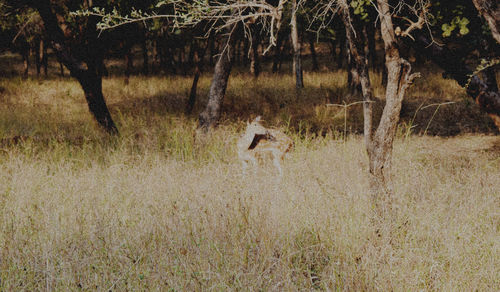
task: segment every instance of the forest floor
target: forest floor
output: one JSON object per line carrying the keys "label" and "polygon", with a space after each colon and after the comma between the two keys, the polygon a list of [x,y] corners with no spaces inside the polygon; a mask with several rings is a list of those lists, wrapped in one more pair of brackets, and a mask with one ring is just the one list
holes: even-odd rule
{"label": "forest floor", "polygon": [[[500,285],[500,138],[492,123],[453,81],[442,79],[438,72],[428,72],[408,91],[394,147],[394,211],[384,223],[391,230],[390,241],[380,244],[373,226],[368,181],[367,160],[362,137],[362,114],[360,105],[345,108],[325,104],[348,104],[357,100],[345,88],[345,71],[306,73],[304,90],[296,92],[292,76],[264,74],[256,80],[246,73],[238,72],[231,77],[220,126],[204,141],[196,141],[196,114],[184,115],[184,109],[191,84],[191,77],[132,77],[127,85],[120,76],[105,78],[103,85],[105,96],[121,135],[111,138],[102,133],[91,117],[79,85],[72,79],[53,76],[48,79],[4,77],[0,81],[0,290],[169,290],[173,291],[218,290],[462,290],[495,291]],[[281,179],[271,165],[265,165],[254,174],[243,177],[234,146],[248,119],[262,114],[266,125],[282,129],[294,139],[295,147],[284,163],[284,174]],[[196,113],[202,110],[211,78],[207,73],[200,81]],[[373,74],[376,97],[383,97],[379,74]],[[376,111],[380,115],[383,102],[377,102]]]}

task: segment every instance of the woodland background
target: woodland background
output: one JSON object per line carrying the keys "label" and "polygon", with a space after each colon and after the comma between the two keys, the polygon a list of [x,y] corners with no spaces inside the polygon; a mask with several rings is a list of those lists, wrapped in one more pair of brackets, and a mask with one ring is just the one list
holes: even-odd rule
{"label": "woodland background", "polygon": [[[500,145],[496,120],[500,112],[498,86],[499,30],[499,5],[490,1],[172,1],[18,1],[0,0],[0,290],[238,290],[493,290],[500,286],[500,216]],[[235,145],[247,121],[261,114],[267,126],[280,129],[294,139],[295,147],[284,162],[282,178],[267,163],[255,174],[242,176]],[[396,109],[382,166],[389,160],[391,172],[377,174],[377,131],[393,80],[387,65],[388,43],[398,51],[397,66],[421,73],[421,77],[410,81]],[[382,7],[387,4],[392,22],[392,43],[384,39]],[[366,120],[373,120],[373,134],[367,135]],[[372,118],[367,119],[367,104],[371,106]],[[404,69],[399,84],[407,77]]]}

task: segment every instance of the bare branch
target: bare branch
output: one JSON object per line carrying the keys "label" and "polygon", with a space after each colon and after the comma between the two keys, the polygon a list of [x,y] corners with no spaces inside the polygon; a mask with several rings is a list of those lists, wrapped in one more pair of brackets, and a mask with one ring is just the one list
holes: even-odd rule
{"label": "bare branch", "polygon": [[427,19],[426,15],[430,6],[429,2],[426,5],[422,7],[419,14],[418,15],[418,19],[415,23],[410,19],[407,17],[399,17],[405,20],[410,24],[406,29],[406,30],[402,31],[400,27],[395,28],[395,34],[398,36],[405,37],[409,37],[413,40],[415,40],[414,37],[410,34],[413,30],[418,29],[422,29],[424,24],[428,22],[425,20]]}

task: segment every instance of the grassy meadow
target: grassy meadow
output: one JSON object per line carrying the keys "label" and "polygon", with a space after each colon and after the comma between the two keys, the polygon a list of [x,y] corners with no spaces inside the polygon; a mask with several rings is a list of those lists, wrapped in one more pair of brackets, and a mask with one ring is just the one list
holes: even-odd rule
{"label": "grassy meadow", "polygon": [[[372,212],[368,183],[368,163],[363,144],[361,105],[354,105],[346,109],[325,104],[348,104],[357,100],[345,89],[346,72],[325,70],[318,73],[305,72],[305,90],[296,93],[292,76],[264,74],[257,79],[242,71],[231,76],[220,126],[204,140],[196,139],[197,115],[185,116],[184,109],[191,84],[190,76],[132,77],[127,85],[119,75],[103,80],[104,94],[121,135],[111,138],[102,133],[90,115],[81,89],[75,80],[53,76],[48,79],[5,77],[0,80],[0,291],[73,290],[142,290],[177,291],[224,290],[265,291],[349,290],[412,291],[418,290],[461,291],[497,291],[500,283],[500,138],[493,124],[453,81],[442,79],[440,73],[429,71],[410,90],[404,104],[394,152],[394,213],[383,223],[392,231],[390,241],[381,243],[371,220]],[[280,179],[272,165],[265,165],[255,173],[243,177],[234,146],[247,120],[261,114],[267,125],[282,129],[294,139],[295,147],[284,163],[284,175]],[[204,107],[210,82],[210,73],[200,79],[196,114]],[[383,89],[380,85],[380,74],[374,73],[376,113],[381,114]]]}

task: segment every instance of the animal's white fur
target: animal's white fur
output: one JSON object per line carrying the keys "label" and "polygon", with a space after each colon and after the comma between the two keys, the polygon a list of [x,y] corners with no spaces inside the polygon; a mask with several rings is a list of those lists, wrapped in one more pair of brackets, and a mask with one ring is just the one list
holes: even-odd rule
{"label": "animal's white fur", "polygon": [[[261,125],[261,117],[259,116],[250,123],[247,122],[247,128],[245,132],[238,141],[237,145],[239,158],[242,163],[243,171],[245,174],[250,162],[254,167],[254,172],[258,164],[258,160],[263,160],[266,156],[270,156],[281,177],[282,173],[281,161],[284,159],[285,154],[290,151],[293,146],[293,142],[290,138],[280,131],[275,129],[268,129]],[[261,139],[254,141],[257,135],[259,135]],[[251,145],[253,141],[255,144]]]}

